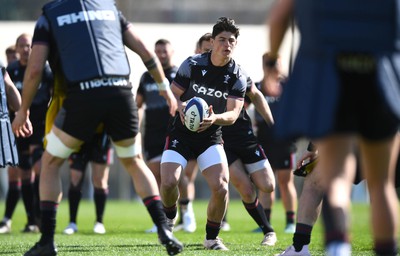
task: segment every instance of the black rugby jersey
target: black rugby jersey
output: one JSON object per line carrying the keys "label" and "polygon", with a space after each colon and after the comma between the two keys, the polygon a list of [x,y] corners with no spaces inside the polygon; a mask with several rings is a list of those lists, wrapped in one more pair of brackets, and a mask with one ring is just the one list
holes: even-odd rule
{"label": "black rugby jersey", "polygon": [[[161,127],[165,134],[166,129],[168,121],[170,117],[169,112],[169,107],[164,97],[159,94],[158,86],[149,72],[145,72],[141,77],[137,93],[142,95],[144,103],[146,104],[145,113],[145,132],[153,132],[153,130],[157,130]],[[164,70],[165,75],[167,79],[171,82],[175,78],[178,68],[179,67],[174,66]]]}
{"label": "black rugby jersey", "polygon": [[[51,95],[50,91],[53,85],[53,76],[50,68],[47,63],[43,71],[42,78],[41,82],[38,88],[38,90],[33,100],[32,105],[33,106],[47,105],[50,101]],[[22,66],[18,60],[8,64],[7,71],[11,79],[22,96],[24,74],[27,66]]]}
{"label": "black rugby jersey", "polygon": [[[167,131],[168,123],[171,117],[169,113],[169,107],[164,97],[159,94],[158,86],[149,72],[145,72],[141,77],[137,93],[142,95],[144,103],[146,104],[145,113],[145,121],[144,144],[145,148],[158,145],[157,146],[161,145],[161,150],[163,147],[165,138]],[[171,82],[175,78],[178,68],[179,67],[174,66],[164,70],[165,75],[167,79]]]}
{"label": "black rugby jersey", "polygon": [[[180,99],[182,101],[186,101],[196,96],[205,100],[209,106],[212,105],[214,113],[218,114],[226,111],[227,98],[234,98],[243,100],[245,94],[247,82],[247,77],[240,67],[233,59],[227,64],[225,66],[219,67],[213,65],[210,59],[211,53],[209,52],[199,55],[194,55],[188,58],[182,63],[174,80],[173,83],[184,91]],[[174,118],[173,127],[185,133],[192,134],[198,134],[195,136],[204,137],[208,137],[217,132],[217,136],[221,134],[221,126],[213,125],[205,131],[200,133],[190,132],[181,122],[178,114]]]}
{"label": "black rugby jersey", "polygon": [[[253,132],[251,119],[244,105],[241,111],[238,118],[234,124],[229,126],[222,126],[223,139],[226,144],[231,143],[240,143],[247,140],[247,139],[255,136]],[[248,77],[247,80],[246,93],[250,91],[253,83],[250,77]],[[251,104],[251,101],[249,97],[245,96],[245,105]]]}

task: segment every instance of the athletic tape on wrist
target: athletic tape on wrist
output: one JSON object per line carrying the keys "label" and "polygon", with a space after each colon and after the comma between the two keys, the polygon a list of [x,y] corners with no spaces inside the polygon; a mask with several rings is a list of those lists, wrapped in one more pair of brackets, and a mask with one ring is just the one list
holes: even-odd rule
{"label": "athletic tape on wrist", "polygon": [[170,88],[170,84],[168,79],[166,78],[165,77],[161,83],[157,83],[159,90],[163,91],[171,89]]}

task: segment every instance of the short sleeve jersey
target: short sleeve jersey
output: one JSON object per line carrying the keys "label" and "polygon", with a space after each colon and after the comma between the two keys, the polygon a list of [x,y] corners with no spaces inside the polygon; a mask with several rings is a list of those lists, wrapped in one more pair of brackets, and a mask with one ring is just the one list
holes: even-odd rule
{"label": "short sleeve jersey", "polygon": [[[169,107],[164,97],[162,97],[159,93],[158,85],[154,80],[149,72],[145,72],[142,76],[140,80],[138,89],[137,93],[141,95],[146,105],[145,112],[145,133],[156,133],[161,131],[165,135],[168,122],[170,118]],[[167,79],[171,82],[175,78],[178,68],[179,67],[174,66],[164,70],[165,75]]]}
{"label": "short sleeve jersey", "polygon": [[[247,82],[247,78],[237,63],[232,59],[226,65],[221,67],[213,65],[210,59],[211,53],[207,53],[195,55],[188,58],[182,63],[174,80],[173,84],[184,91],[179,100],[186,101],[196,96],[205,100],[209,106],[212,105],[214,113],[218,114],[226,111],[227,98],[243,100],[245,95]],[[181,132],[202,138],[207,138],[213,135],[221,136],[221,126],[213,125],[205,131],[200,133],[190,132],[181,122],[177,114],[173,121],[173,127]]]}
{"label": "short sleeve jersey", "polygon": [[[223,138],[225,142],[230,141],[237,143],[240,143],[247,140],[249,136],[254,137],[254,135],[252,127],[251,119],[245,107],[243,107],[240,113],[238,118],[234,124],[229,126],[223,126],[222,128]],[[253,83],[250,77],[247,77],[247,80],[246,93],[250,91],[253,84]],[[251,101],[246,95],[245,100],[246,104],[251,104]]]}
{"label": "short sleeve jersey", "polygon": [[[32,102],[32,106],[40,106],[45,105],[47,106],[50,100],[51,94],[50,96],[50,91],[53,84],[53,76],[49,65],[46,65],[43,71],[42,78],[40,83],[39,88]],[[13,62],[7,67],[7,71],[11,79],[20,93],[22,94],[24,74],[25,74],[26,66],[22,66],[18,60]]]}

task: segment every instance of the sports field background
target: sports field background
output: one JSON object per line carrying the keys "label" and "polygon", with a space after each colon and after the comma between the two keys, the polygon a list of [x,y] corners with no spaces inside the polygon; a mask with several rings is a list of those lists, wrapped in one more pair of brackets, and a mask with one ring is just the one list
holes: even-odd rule
{"label": "sports field background", "polygon": [[[132,197],[132,183],[128,175],[124,172],[117,161],[111,168],[110,179],[110,189],[111,195],[128,200],[110,200],[107,204],[104,220],[107,230],[107,234],[103,236],[93,234],[92,230],[94,222],[94,205],[92,201],[85,200],[81,203],[78,216],[78,223],[79,233],[72,236],[67,236],[60,234],[68,222],[68,206],[65,199],[59,209],[56,240],[61,255],[166,255],[165,250],[157,242],[156,235],[143,233],[152,225],[150,218],[141,202]],[[228,212],[228,219],[232,227],[232,231],[220,235],[230,250],[229,252],[216,252],[212,254],[225,255],[273,255],[284,250],[292,242],[292,235],[283,233],[285,218],[284,210],[280,202],[275,204],[272,215],[272,223],[278,233],[278,244],[272,248],[261,247],[262,234],[250,232],[257,226],[247,213],[239,200],[232,200]],[[174,61],[177,66],[187,57],[193,53],[196,41],[203,33],[211,31],[213,24],[188,25],[156,24],[139,24],[133,23],[137,32],[151,49],[158,38],[165,38],[171,41],[175,49]],[[241,28],[238,44],[234,57],[250,74],[255,81],[262,79],[261,56],[268,47],[266,37],[267,31],[264,25],[242,25],[238,24]],[[0,255],[20,255],[37,241],[40,235],[24,234],[19,232],[27,222],[21,200],[13,217],[12,235],[0,235]],[[355,203],[353,210],[352,238],[354,243],[353,248],[353,255],[373,255],[370,234],[368,205],[364,203]],[[176,231],[176,235],[185,245],[184,255],[208,255],[212,252],[203,250],[202,243],[205,234],[206,208],[206,201],[196,200],[194,206],[198,228],[196,232],[191,234]],[[24,32],[33,33],[34,22],[0,22],[0,60],[5,61],[5,48],[14,43],[17,36]],[[323,255],[323,235],[319,221],[314,229],[311,247],[312,255]],[[135,87],[141,75],[145,70],[144,66],[136,55],[128,53],[132,71],[131,81]],[[288,66],[290,47],[290,35],[286,40],[281,52],[284,67]],[[203,187],[197,194],[198,198],[205,197],[208,193],[207,188]],[[0,170],[0,182],[6,183],[7,175],[5,170]],[[64,170],[64,192],[68,187],[68,172]],[[0,216],[4,214],[4,201],[0,201]],[[366,201],[366,195],[361,195],[362,201]],[[359,193],[363,194],[363,188]],[[231,194],[235,195],[234,189]]]}
{"label": "sports field background", "polygon": [[[154,44],[158,39],[163,38],[170,40],[175,50],[174,59],[174,63],[179,66],[183,60],[194,53],[195,45],[199,37],[207,32],[211,32],[213,24],[171,24],[149,23],[133,23],[134,28],[138,34],[150,49],[154,49]],[[267,39],[266,41],[267,29],[263,24],[257,25],[245,25],[237,24],[240,28],[240,35],[238,39],[238,45],[234,53],[235,60],[243,66],[251,76],[254,81],[258,81],[262,79],[262,65],[261,56],[267,49]],[[112,198],[129,200],[135,197],[131,180],[129,176],[122,168],[119,162],[115,160],[110,169],[110,197]],[[5,49],[9,46],[15,44],[15,40],[20,34],[25,33],[33,34],[35,22],[12,22],[0,21],[0,59],[5,64]],[[131,70],[131,81],[133,86],[137,87],[142,73],[146,71],[145,67],[137,55],[127,50],[130,62]],[[7,171],[0,169],[0,199],[4,197],[7,190]],[[291,36],[289,34],[282,49],[283,66],[288,67],[290,43]],[[63,184],[64,193],[65,195],[68,187],[68,174],[66,166],[63,167]],[[86,179],[86,184],[84,192],[84,197],[91,197],[90,179]],[[209,194],[206,189],[199,189],[197,194],[198,198],[207,198]],[[201,178],[198,181],[198,185],[207,187]],[[238,194],[233,193],[233,198]]]}
{"label": "sports field background", "polygon": [[[57,218],[56,240],[59,250],[59,255],[133,255],[137,256],[148,255],[167,255],[164,249],[157,241],[156,234],[146,234],[144,231],[152,226],[151,220],[143,204],[139,201],[118,201],[112,200],[107,203],[104,220],[107,231],[106,235],[95,235],[92,230],[95,218],[93,201],[82,201],[77,218],[79,232],[71,236],[63,235],[62,231],[68,223],[68,205],[65,200],[59,207]],[[259,245],[263,237],[261,233],[253,233],[252,230],[256,228],[256,224],[247,213],[239,199],[230,202],[228,212],[228,220],[232,228],[230,232],[221,232],[220,236],[231,251],[225,252],[212,252],[204,250],[202,244],[205,234],[206,210],[206,200],[197,200],[193,203],[198,227],[195,233],[175,232],[176,237],[183,242],[185,247],[182,255],[238,255],[242,256],[249,255],[274,255],[284,250],[292,241],[292,234],[284,234],[285,216],[282,204],[278,202],[274,205],[272,213],[272,222],[278,237],[278,243],[273,247],[266,247]],[[20,232],[26,223],[26,219],[22,202],[20,202],[13,217],[12,234],[0,235],[0,255],[20,255],[39,239],[39,234],[24,234]],[[364,203],[354,203],[352,210],[352,228],[353,254],[358,256],[373,255],[369,224],[369,216],[368,205]],[[310,248],[312,255],[323,255],[323,235],[320,220],[314,228]],[[0,201],[0,213],[4,213],[4,201]]]}

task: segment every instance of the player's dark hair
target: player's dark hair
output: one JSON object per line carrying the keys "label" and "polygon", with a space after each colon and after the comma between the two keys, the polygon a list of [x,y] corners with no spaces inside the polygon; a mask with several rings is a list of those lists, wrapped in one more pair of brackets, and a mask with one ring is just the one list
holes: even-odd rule
{"label": "player's dark hair", "polygon": [[171,44],[169,40],[165,39],[160,39],[158,40],[157,40],[155,44],[156,46],[159,45],[164,45]]}
{"label": "player's dark hair", "polygon": [[212,38],[215,38],[220,33],[225,31],[233,33],[236,39],[239,35],[239,27],[235,25],[235,21],[233,19],[225,17],[220,17],[217,22],[213,27],[212,36]]}
{"label": "player's dark hair", "polygon": [[8,47],[8,49],[7,47],[5,51],[6,55],[11,54],[12,54],[16,53],[16,49],[15,45],[12,45]]}
{"label": "player's dark hair", "polygon": [[197,42],[198,47],[200,47],[204,41],[210,41],[212,37],[212,34],[207,32],[208,33],[206,33],[199,38],[198,43]]}

